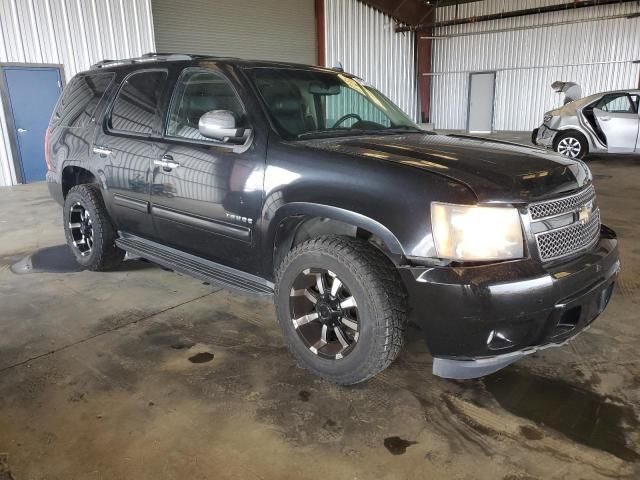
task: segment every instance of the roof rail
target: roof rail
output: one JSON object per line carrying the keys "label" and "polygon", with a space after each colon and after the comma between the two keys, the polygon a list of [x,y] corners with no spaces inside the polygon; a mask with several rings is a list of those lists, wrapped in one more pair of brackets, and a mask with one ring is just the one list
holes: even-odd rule
{"label": "roof rail", "polygon": [[109,64],[116,62],[116,60],[109,59],[105,59],[103,60],[98,62],[92,65],[91,64],[91,69],[94,69],[101,68],[106,65]]}
{"label": "roof rail", "polygon": [[109,59],[103,60],[92,65],[91,69],[97,69],[120,65],[131,64],[155,61],[185,61],[192,60],[198,56],[195,56],[186,54],[162,53],[149,52],[139,57],[134,58],[117,60]]}

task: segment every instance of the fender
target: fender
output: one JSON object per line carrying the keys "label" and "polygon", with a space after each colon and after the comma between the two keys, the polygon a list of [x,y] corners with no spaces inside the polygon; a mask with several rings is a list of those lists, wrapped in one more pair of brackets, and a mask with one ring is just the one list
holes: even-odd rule
{"label": "fender", "polygon": [[[589,152],[600,151],[606,151],[607,147],[603,145],[596,135],[586,128],[581,125],[562,125],[556,130],[559,134],[570,131],[574,131],[579,133],[583,135],[586,139],[589,146]],[[555,137],[554,139],[554,146],[555,144]]]}
{"label": "fender", "polygon": [[60,177],[62,181],[63,171],[68,167],[76,167],[81,168],[91,173],[99,182],[102,190],[107,190],[106,176],[102,170],[95,170],[91,162],[84,161],[78,160],[65,160],[62,165],[62,167],[60,170]]}
{"label": "fender", "polygon": [[324,217],[350,224],[368,231],[382,240],[392,254],[405,256],[405,252],[401,244],[394,234],[382,224],[371,218],[355,212],[337,207],[321,204],[302,202],[292,202],[285,205],[279,209],[270,223],[268,237],[271,242],[275,237],[276,229],[283,220],[289,217],[297,215],[307,215],[319,217]]}
{"label": "fender", "polygon": [[607,146],[602,143],[597,135],[592,128],[583,118],[582,109],[577,114],[578,121],[579,125],[571,124],[560,125],[557,129],[558,132],[564,132],[574,130],[581,133],[587,140],[590,151],[607,150]]}
{"label": "fender", "polygon": [[592,134],[585,128],[581,125],[562,125],[557,128],[558,133],[559,132],[564,132],[573,130],[578,132],[585,136],[587,139]]}
{"label": "fender", "polygon": [[[269,222],[265,240],[265,252],[272,251],[280,225],[285,219],[302,215],[327,218],[355,226],[366,230],[382,240],[392,255],[401,258],[406,257],[405,251],[399,240],[386,226],[375,220],[359,213],[330,205],[302,202],[291,202],[279,208]],[[273,255],[265,255],[270,263],[266,267],[266,271],[273,270]]]}
{"label": "fender", "polygon": [[63,175],[65,168],[74,167],[80,168],[90,173],[97,181],[104,199],[107,209],[110,214],[114,214],[111,210],[111,203],[108,198],[109,193],[107,187],[106,177],[103,170],[94,168],[96,167],[89,162],[78,160],[65,160],[62,164],[57,176],[55,183],[57,183],[57,187],[50,186],[50,188],[60,189],[59,202],[62,206],[64,202],[63,194],[65,193],[65,186],[63,180]]}

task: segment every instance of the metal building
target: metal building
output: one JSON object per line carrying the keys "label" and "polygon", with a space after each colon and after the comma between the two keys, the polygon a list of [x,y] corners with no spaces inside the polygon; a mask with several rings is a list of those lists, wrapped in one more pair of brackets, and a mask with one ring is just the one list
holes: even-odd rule
{"label": "metal building", "polygon": [[379,89],[413,118],[417,120],[417,94],[415,48],[415,32],[395,33],[396,20],[389,16],[357,0],[325,0],[325,65],[330,66],[341,66],[347,71],[359,76]]}
{"label": "metal building", "polygon": [[[44,130],[40,131],[43,118],[28,118],[36,128],[32,130],[16,124],[14,118],[37,113],[28,110],[52,108],[49,104],[56,99],[64,83],[79,71],[87,69],[94,63],[105,58],[124,58],[137,56],[155,49],[150,0],[131,0],[123,1],[103,0],[81,1],[47,0],[1,0],[0,5],[0,106],[0,186],[41,179],[35,171],[30,179],[29,174],[39,166],[44,173],[43,150]],[[28,85],[34,98],[20,90]]]}
{"label": "metal building", "polygon": [[314,0],[241,0],[212,2],[207,0],[152,0],[157,50],[223,56],[235,56],[244,58],[274,60],[313,64],[317,60],[315,5]]}
{"label": "metal building", "polygon": [[[127,58],[153,51],[171,51],[276,60],[333,66],[339,64],[376,86],[413,117],[417,117],[417,97],[415,32],[395,33],[396,20],[364,2],[357,0],[238,0],[222,2],[158,0],[3,0],[0,4],[0,55],[2,95],[0,113],[0,186],[42,179],[44,174],[42,147],[45,126],[41,114],[37,132],[16,124],[20,108],[28,110],[50,109],[64,83],[78,72],[105,58]],[[17,86],[30,76],[28,91],[39,91],[42,97],[37,105],[27,102],[29,96]],[[12,69],[26,72],[17,80]],[[45,73],[50,84],[46,85]]]}
{"label": "metal building", "polygon": [[[432,32],[433,48],[431,104],[431,120],[437,129],[513,131],[529,130],[539,125],[545,112],[562,104],[562,96],[551,90],[551,84],[557,80],[574,82],[581,85],[584,96],[602,91],[637,87],[640,76],[640,8],[637,2],[603,2],[599,5],[573,9],[565,0],[526,0],[515,2],[487,0],[436,9],[436,21],[453,23],[462,19],[477,19],[473,22],[436,28]],[[506,11],[561,6],[557,11],[484,21],[476,21],[484,16],[498,15]],[[475,125],[474,108],[488,116]],[[486,72],[490,75],[473,75]]]}
{"label": "metal building", "polygon": [[[551,83],[558,80],[579,83],[585,95],[605,90],[638,87],[640,71],[640,6],[633,0],[524,0],[517,2],[505,0],[466,1],[376,0],[222,0],[215,2],[188,0],[1,0],[0,5],[0,186],[39,179],[42,174],[42,125],[35,132],[15,123],[21,109],[50,109],[63,84],[76,73],[105,58],[126,58],[152,51],[172,51],[289,61],[342,67],[376,86],[414,119],[433,123],[437,129],[485,131],[528,130],[538,125],[544,113],[562,102],[562,96],[551,90]],[[38,91],[38,98],[23,92]]]}

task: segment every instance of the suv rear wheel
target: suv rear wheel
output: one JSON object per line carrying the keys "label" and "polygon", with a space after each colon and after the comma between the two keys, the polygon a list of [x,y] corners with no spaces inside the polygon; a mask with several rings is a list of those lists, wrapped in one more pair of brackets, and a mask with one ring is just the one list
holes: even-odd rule
{"label": "suv rear wheel", "polygon": [[98,187],[90,184],[81,184],[70,189],[64,202],[63,218],[66,240],[75,256],[78,263],[89,270],[102,271],[116,268],[122,261],[126,253],[115,245],[116,232],[108,214]]}
{"label": "suv rear wheel", "polygon": [[588,143],[586,138],[581,133],[573,131],[559,134],[554,143],[554,150],[564,156],[574,159],[583,159],[588,152]]}
{"label": "suv rear wheel", "polygon": [[403,342],[406,323],[406,295],[395,267],[382,252],[366,242],[346,237],[324,236],[297,245],[285,258],[276,273],[275,301],[278,320],[290,350],[301,365],[316,374],[338,384],[348,385],[365,381],[388,367],[398,355]]}

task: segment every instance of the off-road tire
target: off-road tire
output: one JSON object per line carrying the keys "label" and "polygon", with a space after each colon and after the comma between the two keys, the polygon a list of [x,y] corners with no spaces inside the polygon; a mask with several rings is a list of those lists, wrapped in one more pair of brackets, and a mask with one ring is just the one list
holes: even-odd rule
{"label": "off-road tire", "polygon": [[[95,271],[104,271],[114,269],[122,263],[126,252],[115,245],[117,233],[106,209],[99,187],[92,184],[83,184],[72,187],[65,198],[63,213],[63,223],[67,242],[79,264],[88,270]],[[90,252],[84,257],[74,245],[70,225],[70,214],[72,206],[78,203],[91,215],[93,234],[93,245]]]}
{"label": "off-road tire", "polygon": [[[366,241],[340,236],[322,236],[299,244],[286,255],[276,272],[275,299],[277,318],[289,348],[299,364],[317,375],[337,384],[348,385],[363,382],[384,370],[397,358],[403,344],[407,320],[407,295],[398,272],[392,262],[378,249]],[[323,268],[334,272],[349,288],[351,294],[357,302],[360,326],[359,337],[350,354],[340,359],[325,359],[313,353],[303,342],[294,328],[290,306],[290,294],[293,283],[300,273],[309,268]]]}
{"label": "off-road tire", "polygon": [[584,159],[589,152],[589,145],[587,140],[585,136],[580,132],[571,130],[563,133],[558,134],[556,138],[554,139],[553,148],[555,152],[562,154],[560,151],[562,143],[574,139],[580,147],[579,153],[575,156],[562,155],[574,159]]}

